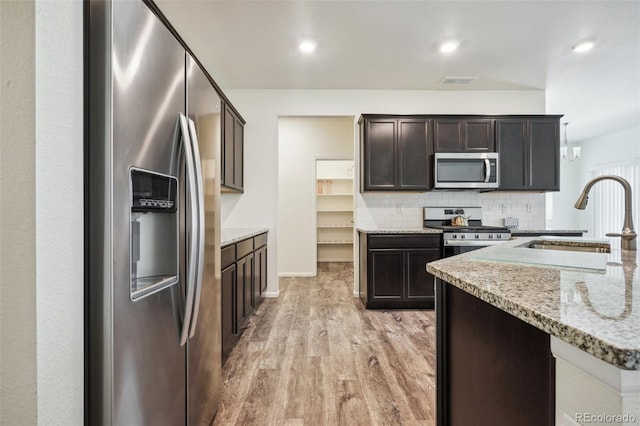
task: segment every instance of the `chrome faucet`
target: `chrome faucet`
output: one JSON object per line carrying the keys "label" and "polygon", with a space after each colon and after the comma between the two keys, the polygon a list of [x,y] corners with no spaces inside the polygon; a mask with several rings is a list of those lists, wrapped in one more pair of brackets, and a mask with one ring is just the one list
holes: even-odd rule
{"label": "chrome faucet", "polygon": [[636,239],[637,235],[633,228],[632,213],[632,196],[631,187],[627,180],[621,177],[613,175],[603,175],[590,180],[585,186],[574,206],[577,209],[584,210],[587,204],[589,191],[594,184],[602,180],[612,180],[618,182],[623,186],[625,195],[625,208],[623,228],[622,233],[607,233],[606,236],[613,237],[621,237],[621,249],[626,250],[636,250]]}

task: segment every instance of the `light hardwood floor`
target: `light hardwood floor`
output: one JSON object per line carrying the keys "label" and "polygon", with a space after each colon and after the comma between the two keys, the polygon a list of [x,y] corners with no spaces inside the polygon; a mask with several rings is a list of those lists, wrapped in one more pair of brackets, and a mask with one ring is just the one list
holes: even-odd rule
{"label": "light hardwood floor", "polygon": [[359,300],[353,297],[353,268],[349,263],[319,263],[317,278],[280,278],[280,298],[263,300],[223,369],[223,393],[213,425],[435,425],[435,317],[433,311],[365,310]]}

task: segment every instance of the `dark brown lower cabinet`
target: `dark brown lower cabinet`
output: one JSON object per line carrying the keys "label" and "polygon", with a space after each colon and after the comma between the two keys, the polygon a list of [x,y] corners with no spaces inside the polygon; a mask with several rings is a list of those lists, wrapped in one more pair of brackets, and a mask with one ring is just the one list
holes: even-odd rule
{"label": "dark brown lower cabinet", "polygon": [[430,309],[434,307],[434,276],[426,272],[426,263],[436,260],[441,258],[440,241],[440,234],[429,235],[415,234],[368,234],[360,233],[360,297],[367,308],[419,308]]}
{"label": "dark brown lower cabinet", "polygon": [[222,359],[224,364],[241,334],[248,320],[262,299],[262,295],[267,286],[267,233],[264,233],[223,247],[221,253],[222,281],[221,299],[222,331]]}
{"label": "dark brown lower cabinet", "polygon": [[238,296],[236,301],[237,307],[237,319],[238,328],[242,328],[246,321],[253,311],[254,305],[252,302],[253,291],[254,271],[253,253],[251,253],[236,262],[237,274],[237,286]]}
{"label": "dark brown lower cabinet", "polygon": [[551,426],[555,424],[555,362],[550,349],[550,339],[548,334],[473,296],[453,286],[438,279],[436,283],[436,318],[437,378],[436,389],[438,426],[465,426],[469,425],[486,426]]}
{"label": "dark brown lower cabinet", "polygon": [[221,289],[221,299],[222,303],[221,316],[223,359],[228,358],[228,353],[225,354],[225,348],[228,348],[232,346],[232,340],[237,333],[235,317],[235,297],[234,295],[236,290],[235,286],[236,280],[236,265],[233,264],[222,270]]}
{"label": "dark brown lower cabinet", "polygon": [[404,251],[406,274],[406,290],[405,299],[409,301],[419,301],[426,300],[433,301],[434,295],[434,278],[431,274],[427,273],[425,267],[426,263],[436,260],[441,259],[440,248],[435,249],[416,249]]}
{"label": "dark brown lower cabinet", "polygon": [[267,284],[267,246],[265,245],[255,251],[254,256],[255,256],[254,263],[254,283],[255,283],[253,292],[255,301],[260,300],[266,290]]}
{"label": "dark brown lower cabinet", "polygon": [[399,301],[403,301],[403,292],[404,280],[403,271],[404,255],[402,250],[371,250],[368,255],[370,272],[370,297],[372,302]]}

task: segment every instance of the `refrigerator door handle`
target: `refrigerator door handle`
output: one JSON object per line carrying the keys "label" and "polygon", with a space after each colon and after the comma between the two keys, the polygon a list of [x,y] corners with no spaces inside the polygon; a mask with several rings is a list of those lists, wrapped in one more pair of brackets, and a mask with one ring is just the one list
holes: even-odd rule
{"label": "refrigerator door handle", "polygon": [[198,202],[198,218],[197,235],[198,239],[197,256],[197,266],[195,290],[191,320],[189,338],[193,337],[195,333],[197,325],[203,279],[204,267],[205,231],[204,192],[203,177],[199,149],[199,145],[194,121],[188,118],[191,143],[195,169],[196,186]]}
{"label": "refrigerator door handle", "polygon": [[187,179],[187,184],[189,192],[189,208],[190,222],[192,229],[189,248],[186,277],[187,288],[186,290],[185,309],[181,327],[180,340],[180,346],[184,346],[187,340],[188,336],[190,320],[192,316],[193,302],[197,277],[197,257],[199,238],[197,235],[198,211],[198,195],[197,195],[194,159],[186,116],[179,114],[179,122],[182,138],[182,146],[185,152],[185,160]]}

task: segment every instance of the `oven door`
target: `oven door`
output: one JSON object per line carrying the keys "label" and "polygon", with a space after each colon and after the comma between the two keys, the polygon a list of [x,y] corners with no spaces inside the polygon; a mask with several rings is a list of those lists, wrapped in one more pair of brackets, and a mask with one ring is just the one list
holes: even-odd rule
{"label": "oven door", "polygon": [[448,257],[457,255],[461,254],[482,248],[502,243],[507,240],[497,241],[451,241],[445,240],[443,246],[443,257]]}

